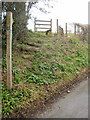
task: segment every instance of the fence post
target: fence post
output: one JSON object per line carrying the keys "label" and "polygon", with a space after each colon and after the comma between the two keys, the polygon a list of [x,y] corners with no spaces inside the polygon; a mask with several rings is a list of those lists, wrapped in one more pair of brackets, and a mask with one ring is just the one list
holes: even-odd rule
{"label": "fence post", "polygon": [[36,32],[36,18],[34,18],[34,32]]}
{"label": "fence post", "polygon": [[67,36],[67,22],[66,24],[66,38]]}
{"label": "fence post", "polygon": [[7,12],[6,19],[6,29],[7,27],[6,33],[7,39],[6,52],[6,57],[7,71],[7,89],[11,89],[12,87],[12,25],[13,23],[12,12]]}
{"label": "fence post", "polygon": [[58,33],[58,18],[57,20],[57,35]]}
{"label": "fence post", "polygon": [[77,33],[80,34],[80,28],[81,27],[77,26]]}
{"label": "fence post", "polygon": [[76,35],[76,24],[74,24],[74,35]]}
{"label": "fence post", "polygon": [[51,21],[51,25],[50,23],[51,29],[51,34],[52,32],[52,18]]}

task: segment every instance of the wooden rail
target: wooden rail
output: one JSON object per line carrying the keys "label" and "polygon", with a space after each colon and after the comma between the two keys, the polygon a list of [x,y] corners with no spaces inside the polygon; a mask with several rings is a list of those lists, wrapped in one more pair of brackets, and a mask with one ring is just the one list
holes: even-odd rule
{"label": "wooden rail", "polygon": [[49,29],[51,28],[47,28],[37,27],[37,29]]}
{"label": "wooden rail", "polygon": [[48,26],[49,25],[50,26],[52,24],[34,24],[37,25],[44,25]]}
{"label": "wooden rail", "polygon": [[40,20],[36,20],[36,22],[50,22],[52,21]]}

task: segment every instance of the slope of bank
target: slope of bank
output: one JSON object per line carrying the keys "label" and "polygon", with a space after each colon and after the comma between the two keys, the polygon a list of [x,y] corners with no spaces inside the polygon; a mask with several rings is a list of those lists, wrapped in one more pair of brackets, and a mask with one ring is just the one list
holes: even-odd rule
{"label": "slope of bank", "polygon": [[6,68],[5,59],[4,57],[3,67],[4,65],[3,74],[3,100],[2,98],[3,106],[3,117],[8,117],[8,115],[15,118],[16,117],[20,118],[21,117],[25,118],[29,117],[33,115],[33,111],[42,104],[43,104],[54,94],[62,91],[62,86],[67,86],[71,83],[75,82],[74,78],[78,76],[81,72],[82,71],[87,69],[84,68],[87,68],[88,64],[88,45],[87,41],[82,41],[77,37],[62,38],[60,39],[56,37],[48,36],[43,35],[31,32],[29,32],[28,37],[18,43],[16,48],[14,49],[13,54],[13,86],[12,90],[6,90]]}

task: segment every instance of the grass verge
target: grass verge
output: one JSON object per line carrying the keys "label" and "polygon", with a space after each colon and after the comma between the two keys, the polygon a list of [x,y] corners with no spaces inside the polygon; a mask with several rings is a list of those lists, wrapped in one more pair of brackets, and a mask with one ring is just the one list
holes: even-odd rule
{"label": "grass verge", "polygon": [[35,103],[38,101],[42,103],[46,100],[48,100],[53,94],[54,93],[61,92],[60,89],[59,90],[57,89],[61,86],[66,86],[72,82],[76,76],[78,76],[82,70],[88,67],[88,45],[87,41],[81,41],[78,37],[74,37],[72,36],[68,38],[57,39],[56,37],[42,35],[29,32],[29,38],[21,41],[18,43],[16,48],[13,52],[13,87],[11,90],[7,90],[6,87],[6,60],[4,56],[3,61],[3,70],[2,75],[3,79],[2,90],[2,98],[3,106],[2,111],[3,117],[14,116],[21,117],[25,117],[28,110],[27,111],[28,105],[30,110],[33,107],[31,106],[35,107]]}

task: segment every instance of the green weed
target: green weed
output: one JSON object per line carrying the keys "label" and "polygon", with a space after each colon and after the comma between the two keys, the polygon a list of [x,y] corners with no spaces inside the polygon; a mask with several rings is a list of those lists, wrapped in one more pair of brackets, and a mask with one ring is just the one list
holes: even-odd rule
{"label": "green weed", "polygon": [[[21,57],[22,53],[18,53],[13,55],[13,74],[14,80],[13,84],[18,85],[19,87],[19,83],[21,86],[21,83],[29,86],[29,88],[25,87],[22,86],[22,89],[18,90],[15,86],[10,90],[6,90],[6,85],[5,87],[3,83],[2,86],[2,93],[3,111],[2,109],[3,115],[9,115],[14,109],[18,109],[23,107],[23,106],[18,104],[21,103],[19,102],[26,101],[27,104],[34,101],[35,97],[35,90],[36,88],[37,92],[41,94],[45,97],[44,92],[42,89],[42,87],[49,85],[54,84],[58,86],[58,85],[61,79],[65,83],[66,83],[70,82],[79,71],[88,66],[87,47],[87,43],[85,42],[81,44],[79,38],[72,37],[68,39],[64,39],[61,41],[57,41],[53,42],[52,39],[42,33],[41,34],[32,32],[33,31],[29,31],[30,36],[29,37],[27,40],[28,41],[32,40],[34,42],[32,43],[43,41],[43,43],[41,49],[42,52],[32,53],[35,56],[31,59],[29,59],[26,61]],[[5,71],[6,69],[6,58],[4,58],[3,61],[3,67]],[[19,43],[20,46],[18,47],[27,47],[27,45],[26,45]],[[26,52],[25,54],[32,54],[27,52]],[[35,89],[31,88],[31,86],[35,87]],[[52,89],[48,88],[47,90],[49,91]],[[27,98],[31,99],[27,101]],[[20,64],[21,66],[23,68],[20,68]],[[28,65],[26,63],[27,61]],[[28,63],[31,62],[31,64]],[[57,72],[57,74],[54,73]],[[43,99],[43,97],[40,98]]]}

